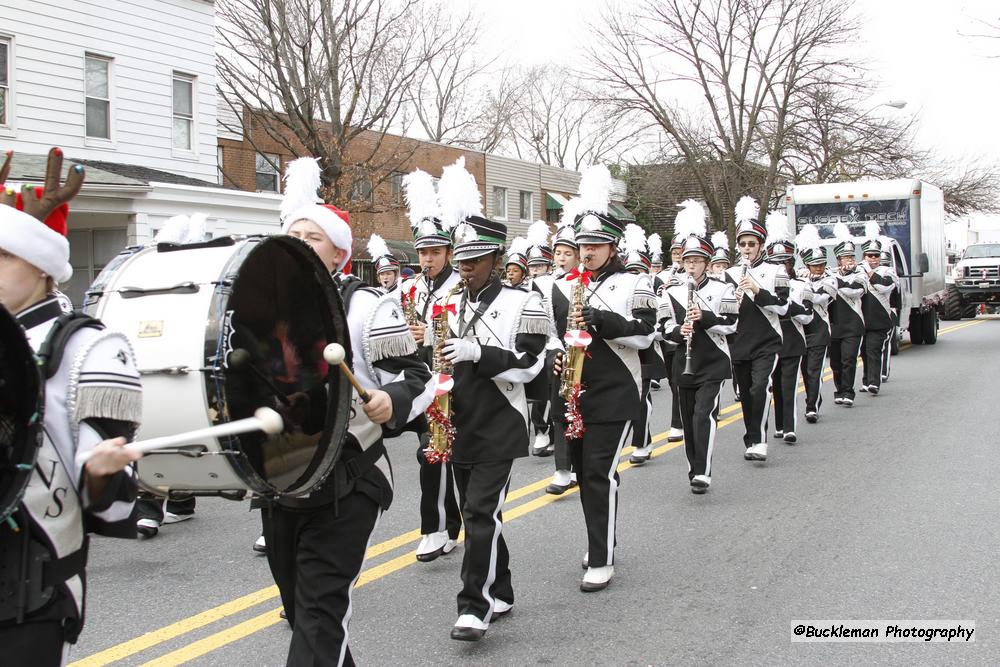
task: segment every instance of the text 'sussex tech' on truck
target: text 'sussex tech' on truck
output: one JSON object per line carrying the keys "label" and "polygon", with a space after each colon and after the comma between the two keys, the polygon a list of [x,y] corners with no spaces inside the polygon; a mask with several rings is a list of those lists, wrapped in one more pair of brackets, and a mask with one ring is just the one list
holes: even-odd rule
{"label": "text 'sussex tech' on truck", "polygon": [[[855,237],[863,237],[865,223],[871,220],[878,222],[884,235],[892,239],[891,263],[900,279],[900,292],[894,305],[898,308],[897,332],[892,347],[897,348],[903,332],[908,331],[912,344],[932,344],[936,342],[939,319],[945,303],[945,272],[946,260],[944,222],[944,201],[941,189],[927,182],[911,179],[790,186],[785,195],[790,225],[796,233],[806,224],[813,223],[824,240],[834,246],[833,227],[838,221],[846,223]],[[835,267],[836,260],[830,252],[831,266]]]}

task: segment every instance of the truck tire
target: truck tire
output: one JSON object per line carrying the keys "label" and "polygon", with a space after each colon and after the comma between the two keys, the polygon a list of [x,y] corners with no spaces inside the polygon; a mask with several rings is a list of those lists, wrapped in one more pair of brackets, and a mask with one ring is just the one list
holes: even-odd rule
{"label": "truck tire", "polygon": [[901,333],[898,326],[894,326],[891,333],[890,346],[890,353],[893,357],[898,354],[900,350]]}
{"label": "truck tire", "polygon": [[911,313],[909,324],[910,343],[914,345],[920,345],[924,343],[923,328],[924,315],[916,313]]}
{"label": "truck tire", "polygon": [[962,320],[964,313],[964,309],[960,293],[954,285],[949,285],[946,292],[942,315],[942,319],[947,320]]}
{"label": "truck tire", "polygon": [[978,313],[978,304],[969,304],[963,307],[963,318],[975,319]]}
{"label": "truck tire", "polygon": [[922,319],[923,329],[923,342],[927,345],[932,345],[937,342],[938,320],[937,311],[933,309],[924,314]]}

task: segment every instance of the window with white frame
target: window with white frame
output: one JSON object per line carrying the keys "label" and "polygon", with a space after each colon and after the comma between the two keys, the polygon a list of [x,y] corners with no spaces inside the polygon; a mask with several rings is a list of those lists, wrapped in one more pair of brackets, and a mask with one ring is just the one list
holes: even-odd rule
{"label": "window with white frame", "polygon": [[11,103],[10,84],[12,77],[12,72],[11,39],[0,36],[0,126],[10,125],[10,110]]}
{"label": "window with white frame", "polygon": [[493,217],[500,219],[506,219],[507,215],[507,192],[506,188],[494,186],[493,191]]}
{"label": "window with white frame", "polygon": [[111,59],[102,56],[87,54],[85,59],[86,137],[91,138],[111,140]]}
{"label": "window with white frame", "polygon": [[256,164],[255,168],[256,176],[256,190],[262,192],[280,192],[279,186],[280,158],[277,154],[256,153]]}
{"label": "window with white frame", "polygon": [[531,220],[533,216],[532,208],[533,200],[532,192],[521,191],[519,199],[519,220]]}
{"label": "window with white frame", "polygon": [[194,147],[193,133],[194,129],[194,77],[180,73],[174,72],[173,77],[173,116],[172,145],[175,150],[192,151]]}

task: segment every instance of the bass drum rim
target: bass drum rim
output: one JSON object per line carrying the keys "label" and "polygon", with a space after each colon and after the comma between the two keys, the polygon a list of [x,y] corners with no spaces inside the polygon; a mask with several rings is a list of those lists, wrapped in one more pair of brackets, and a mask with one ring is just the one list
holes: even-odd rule
{"label": "bass drum rim", "polygon": [[[276,235],[252,239],[228,259],[216,289],[209,313],[209,324],[206,328],[206,352],[215,351],[205,364],[217,370],[204,375],[207,405],[223,403],[224,390],[220,396],[219,385],[225,386],[225,355],[229,352],[221,335],[226,307],[240,269],[251,254],[268,244],[275,244],[309,267],[330,307],[322,311],[327,343],[338,342],[344,346],[348,365],[351,360],[351,347],[346,315],[339,291],[332,277],[314,250],[301,240],[286,235]],[[250,462],[237,436],[226,438],[221,443],[224,450],[234,452],[229,459],[232,468],[253,494],[271,498],[286,496],[297,497],[309,494],[322,484],[339,460],[348,428],[352,387],[347,378],[334,367],[328,367],[326,381],[331,390],[327,392],[326,417],[320,443],[328,443],[321,457],[313,456],[303,473],[286,488],[278,488],[263,478]],[[213,424],[225,423],[230,420],[220,411]]]}
{"label": "bass drum rim", "polygon": [[[43,432],[41,427],[44,409],[44,382],[40,366],[20,324],[4,307],[0,305],[0,339],[5,348],[5,355],[9,355],[14,346],[22,348],[24,358],[17,361],[24,367],[15,372],[24,374],[22,380],[29,385],[24,389],[19,388],[15,391],[24,396],[23,404],[17,406],[21,413],[16,424],[12,442],[23,440],[24,444],[19,461],[12,461],[18,468],[10,477],[11,481],[7,488],[0,488],[0,521],[5,521],[16,512],[33,474],[38,454],[42,444]],[[33,396],[34,400],[33,410],[29,403]]]}

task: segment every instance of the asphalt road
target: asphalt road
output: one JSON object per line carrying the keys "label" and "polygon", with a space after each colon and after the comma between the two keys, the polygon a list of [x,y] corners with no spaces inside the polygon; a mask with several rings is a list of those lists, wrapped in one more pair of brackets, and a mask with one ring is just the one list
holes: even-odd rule
{"label": "asphalt road", "polygon": [[[998,380],[1000,376],[1000,320],[982,319],[944,325],[937,346],[910,346],[894,359],[891,380],[877,398],[861,394],[852,410],[833,405],[829,381],[823,387],[828,400],[818,425],[801,424],[799,445],[772,444],[766,464],[743,461],[742,423],[727,386],[713,469],[713,487],[705,497],[689,493],[683,449],[665,443],[670,393],[655,393],[654,433],[659,435],[657,458],[641,469],[623,469],[615,579],[605,592],[580,593],[580,562],[586,543],[578,493],[549,497],[543,490],[552,471],[552,458],[518,460],[505,514],[516,598],[513,613],[492,625],[483,641],[473,645],[450,641],[462,550],[425,565],[412,557],[418,537],[415,440],[408,437],[389,442],[397,483],[396,501],[379,526],[354,601],[350,646],[362,665],[478,665],[859,664],[1000,664],[1000,525],[997,520],[1000,491]],[[277,616],[278,600],[264,559],[250,552],[260,528],[260,517],[245,504],[204,498],[193,521],[167,527],[149,541],[95,540],[90,558],[87,626],[71,658],[79,665],[282,665],[291,631]],[[977,623],[974,644],[791,643],[792,619],[971,619]]]}

